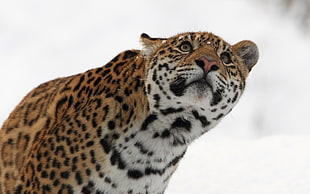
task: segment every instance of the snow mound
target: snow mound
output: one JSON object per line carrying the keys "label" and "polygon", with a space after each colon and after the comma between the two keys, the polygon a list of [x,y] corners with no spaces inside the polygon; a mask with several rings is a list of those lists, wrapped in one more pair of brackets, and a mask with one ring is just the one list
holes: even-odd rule
{"label": "snow mound", "polygon": [[310,190],[310,154],[309,150],[310,144],[310,136],[281,136],[277,135],[260,139],[246,140],[229,139],[225,138],[219,139],[213,139],[206,141],[202,139],[193,144],[189,149],[176,172],[173,176],[165,194],[184,194],[193,193],[198,194],[202,193],[211,194],[279,194],[308,194]]}

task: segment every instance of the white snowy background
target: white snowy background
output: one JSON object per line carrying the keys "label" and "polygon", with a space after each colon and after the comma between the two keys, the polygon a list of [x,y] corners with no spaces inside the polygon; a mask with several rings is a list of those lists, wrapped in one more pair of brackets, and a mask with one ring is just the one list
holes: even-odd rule
{"label": "white snowy background", "polygon": [[250,75],[245,93],[236,108],[214,129],[192,144],[171,181],[166,194],[183,194],[187,193],[210,194],[310,194],[310,74],[310,39],[307,30],[302,31],[296,21],[301,6],[285,13],[280,11],[278,1],[218,0],[137,0],[125,1],[115,0],[111,1],[53,0],[33,0],[21,1],[11,0],[9,1],[0,1],[0,126],[27,92],[39,84],[54,78],[79,73],[103,65],[121,51],[127,49],[140,49],[139,36],[143,31],[154,37],[168,37],[184,31],[210,31],[222,37],[232,44],[244,39],[255,41],[260,49],[260,60]]}

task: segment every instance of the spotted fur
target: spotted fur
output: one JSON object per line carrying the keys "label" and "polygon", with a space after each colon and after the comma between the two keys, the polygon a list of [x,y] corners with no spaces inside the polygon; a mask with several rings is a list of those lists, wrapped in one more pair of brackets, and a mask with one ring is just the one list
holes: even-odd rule
{"label": "spotted fur", "polygon": [[129,193],[163,193],[172,175],[191,142],[215,126],[236,104],[245,87],[245,80],[258,58],[258,49],[252,41],[242,41],[234,45],[229,44],[219,37],[207,32],[181,33],[168,39],[162,38],[152,38],[145,34],[141,35],[142,50],[128,50],[121,53],[104,66],[75,75],[56,79],[42,84],[30,92],[19,104],[4,123],[0,132],[0,193]]}

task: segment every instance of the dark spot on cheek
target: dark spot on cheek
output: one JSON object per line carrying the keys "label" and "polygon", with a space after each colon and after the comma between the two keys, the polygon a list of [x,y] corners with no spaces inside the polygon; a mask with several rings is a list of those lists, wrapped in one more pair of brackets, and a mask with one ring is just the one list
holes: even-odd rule
{"label": "dark spot on cheek", "polygon": [[216,105],[222,100],[222,96],[220,91],[217,90],[217,91],[213,93],[213,98],[212,99],[211,106],[215,106]]}
{"label": "dark spot on cheek", "polygon": [[170,84],[170,90],[175,94],[173,95],[179,96],[183,96],[184,94],[185,86],[185,82],[186,82],[185,78],[179,78],[177,79],[173,82]]}
{"label": "dark spot on cheek", "polygon": [[233,98],[231,102],[233,103],[238,99],[239,93],[237,92]]}
{"label": "dark spot on cheek", "polygon": [[166,63],[162,64],[159,64],[158,69],[160,71],[162,71],[163,68],[165,68],[165,71],[169,71],[170,69],[168,64]]}

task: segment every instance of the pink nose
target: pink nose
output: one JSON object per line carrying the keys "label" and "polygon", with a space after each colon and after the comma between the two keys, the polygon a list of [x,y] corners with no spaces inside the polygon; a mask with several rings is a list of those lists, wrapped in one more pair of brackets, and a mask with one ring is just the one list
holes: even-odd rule
{"label": "pink nose", "polygon": [[206,72],[206,73],[210,71],[214,71],[220,68],[218,66],[216,60],[210,59],[209,59],[206,57],[201,57],[197,60],[194,61]]}

